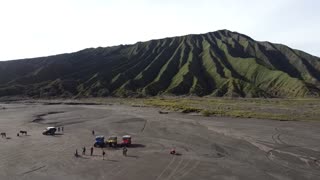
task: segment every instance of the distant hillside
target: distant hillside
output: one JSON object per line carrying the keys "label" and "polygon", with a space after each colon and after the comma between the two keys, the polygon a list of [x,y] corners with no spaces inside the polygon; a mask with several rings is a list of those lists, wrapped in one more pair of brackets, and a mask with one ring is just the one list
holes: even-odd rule
{"label": "distant hillside", "polygon": [[198,35],[191,35],[140,42],[133,45],[124,45],[102,48],[92,48],[73,53],[30,59],[0,62],[0,96],[24,95],[35,97],[73,97],[102,96],[151,96],[167,94],[172,95],[222,96],[243,97],[295,97],[320,96],[320,58],[313,56],[301,51],[292,49],[284,45],[256,41],[247,36],[226,30],[221,30],[215,32]]}

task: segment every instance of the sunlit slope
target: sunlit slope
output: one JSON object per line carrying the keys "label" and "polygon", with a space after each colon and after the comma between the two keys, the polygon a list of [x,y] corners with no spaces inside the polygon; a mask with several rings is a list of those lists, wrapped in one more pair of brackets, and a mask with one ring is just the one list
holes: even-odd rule
{"label": "sunlit slope", "polygon": [[167,94],[172,95],[181,95],[251,97],[293,97],[320,96],[320,62],[319,58],[283,45],[266,42],[258,42],[244,35],[226,30],[222,30],[210,33],[198,35],[190,35],[143,42],[139,42],[133,45],[125,45],[103,48],[87,49],[74,53],[38,58],[14,61],[0,62],[0,95],[24,95],[38,97],[56,96],[61,97],[82,96],[151,96]]}

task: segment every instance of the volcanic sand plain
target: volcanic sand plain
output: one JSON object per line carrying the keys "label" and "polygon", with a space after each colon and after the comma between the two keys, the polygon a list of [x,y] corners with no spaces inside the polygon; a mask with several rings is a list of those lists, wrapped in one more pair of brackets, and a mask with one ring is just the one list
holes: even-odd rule
{"label": "volcanic sand plain", "polygon": [[[135,107],[118,104],[101,105],[93,104],[76,104],[31,102],[11,102],[9,103],[0,103],[0,132],[7,132],[7,138],[0,138],[0,179],[35,179],[64,179],[68,180],[101,179],[109,179],[126,180],[130,179],[149,180],[172,180],[187,179],[191,180],[200,179],[206,180],[211,179],[227,180],[242,179],[280,179],[320,179],[320,122],[286,121],[279,121],[253,118],[247,119],[224,117],[204,117],[197,114],[185,114],[173,112],[166,114],[159,114],[159,109],[150,107]],[[105,148],[106,156],[103,161],[101,148],[95,148],[93,157],[89,155],[89,148],[94,144],[94,137],[90,131],[94,130],[96,135],[117,135],[120,142],[122,135],[128,134],[132,136],[132,146],[128,148],[128,157],[123,157],[121,148]],[[42,131],[49,126],[65,127],[63,131],[54,136],[43,136]],[[73,155],[77,149],[80,155],[84,146],[87,150],[86,154],[77,158]],[[21,130],[26,130],[29,135],[16,135]],[[174,147],[178,155],[170,155],[169,151]]]}

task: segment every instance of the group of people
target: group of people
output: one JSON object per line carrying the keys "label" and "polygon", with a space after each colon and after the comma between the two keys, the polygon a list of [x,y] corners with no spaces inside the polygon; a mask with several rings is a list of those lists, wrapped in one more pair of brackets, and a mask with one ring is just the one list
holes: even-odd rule
{"label": "group of people", "polygon": [[[123,156],[127,156],[127,151],[128,151],[127,147],[123,146],[125,147],[122,148]],[[85,145],[82,149],[82,154],[83,156],[86,155],[86,149]],[[94,148],[92,147],[90,147],[90,156],[93,156],[94,150]],[[102,147],[102,155],[104,161],[106,154],[106,153]],[[80,157],[79,153],[78,155],[78,151],[76,148],[76,151],[74,155],[76,156],[74,157]]]}
{"label": "group of people", "polygon": [[[92,146],[90,149],[90,156],[94,156],[93,155],[94,148]],[[86,153],[86,147],[83,147],[82,150],[82,155],[85,155]]]}
{"label": "group of people", "polygon": [[[126,146],[125,145],[122,149],[123,156],[127,156],[127,154],[128,150]],[[106,153],[104,149],[102,147],[102,157],[104,161],[106,154]],[[86,150],[87,150],[85,146],[82,148],[82,154],[83,156],[86,155]],[[94,147],[90,147],[90,156],[93,156],[94,151]],[[77,157],[81,156],[78,154],[78,150],[76,148],[75,156]],[[92,135],[95,135],[95,131],[93,130],[91,131]],[[63,132],[63,129],[62,130]]]}
{"label": "group of people", "polygon": [[57,131],[60,132],[60,129],[62,133],[64,131],[64,127],[62,125],[61,127],[57,127]]}
{"label": "group of people", "polygon": [[[86,155],[86,147],[83,147],[82,150],[82,155]],[[93,156],[94,149],[92,146],[90,149],[90,156]],[[78,154],[78,150],[76,148],[75,156],[77,157],[81,156]]]}
{"label": "group of people", "polygon": [[1,136],[2,138],[6,138],[6,133],[5,132],[1,132]]}

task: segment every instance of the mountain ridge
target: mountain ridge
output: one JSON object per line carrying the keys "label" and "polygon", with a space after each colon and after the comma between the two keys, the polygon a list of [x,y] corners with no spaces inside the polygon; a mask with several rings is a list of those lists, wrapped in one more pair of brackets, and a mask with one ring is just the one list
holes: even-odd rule
{"label": "mountain ridge", "polygon": [[293,97],[320,96],[320,58],[281,44],[275,44],[265,41],[256,41],[248,36],[227,30],[221,30],[202,34],[193,34],[140,42],[130,45],[123,45],[107,47],[89,48],[76,52],[44,57],[33,58],[11,61],[0,62],[0,96],[15,95],[25,95],[35,97],[73,97],[108,96],[140,96],[173,95],[219,96],[246,97]]}

